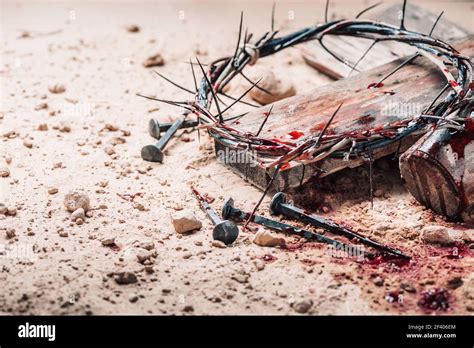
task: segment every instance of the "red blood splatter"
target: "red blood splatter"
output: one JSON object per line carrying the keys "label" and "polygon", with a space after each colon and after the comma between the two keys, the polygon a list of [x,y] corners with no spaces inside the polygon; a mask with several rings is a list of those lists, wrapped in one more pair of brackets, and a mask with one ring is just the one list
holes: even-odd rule
{"label": "red blood splatter", "polygon": [[266,254],[260,257],[263,261],[270,263],[273,262],[277,260],[277,258],[271,254]]}
{"label": "red blood splatter", "polygon": [[455,244],[449,251],[445,256],[446,258],[451,259],[461,259],[468,255],[469,255],[470,252],[468,247],[464,244],[459,242],[456,242]]}
{"label": "red blood splatter", "polygon": [[281,150],[284,148],[281,146],[272,146],[264,145],[260,145],[255,147],[255,150],[260,151],[272,151]]}
{"label": "red blood splatter", "polygon": [[459,158],[464,158],[464,154],[465,148],[471,141],[474,141],[474,119],[467,119],[465,126],[465,131],[461,133],[455,135],[450,142],[450,145],[453,151],[457,153]]}
{"label": "red blood splatter", "polygon": [[418,305],[422,308],[429,311],[435,310],[439,310],[446,311],[449,307],[450,294],[446,289],[440,288],[436,288],[425,291],[421,294],[421,298],[418,302]]}
{"label": "red blood splatter", "polygon": [[210,196],[206,193],[201,197],[205,200],[203,201],[205,201],[209,204],[213,203],[215,200],[216,199]]}
{"label": "red blood splatter", "polygon": [[400,271],[402,268],[408,266],[410,262],[410,259],[407,259],[389,255],[379,255],[374,258],[364,261],[364,263],[372,266],[376,266],[385,265],[389,266],[390,270]]}
{"label": "red blood splatter", "polygon": [[469,132],[474,132],[474,119],[470,118],[469,117],[466,121],[465,126],[465,130]]}
{"label": "red blood splatter", "polygon": [[316,131],[320,131],[324,129],[325,123],[321,122],[319,123],[318,123],[311,128],[311,131],[315,132]]}
{"label": "red blood splatter", "polygon": [[285,245],[281,248],[288,251],[294,251],[303,249],[305,243],[298,242],[300,243],[285,243]]}
{"label": "red blood splatter", "polygon": [[384,91],[383,93],[386,95],[392,95],[397,94],[393,91]]}
{"label": "red blood splatter", "polygon": [[285,170],[290,168],[291,167],[290,163],[285,163],[280,166],[280,170]]}
{"label": "red blood splatter", "polygon": [[295,131],[291,131],[293,132],[289,132],[288,135],[290,135],[291,139],[295,140],[300,138],[300,137],[304,135],[304,133],[303,132]]}
{"label": "red blood splatter", "polygon": [[368,115],[364,115],[355,120],[358,124],[367,125],[375,121],[375,117]]}
{"label": "red blood splatter", "polygon": [[449,82],[450,86],[454,88],[454,87],[458,87],[459,85],[456,81],[452,80],[449,80]]}
{"label": "red blood splatter", "polygon": [[282,144],[287,145],[294,145],[294,144],[290,142],[286,142],[276,138],[272,138],[271,141]]}
{"label": "red blood splatter", "polygon": [[359,89],[355,90],[355,93],[359,93],[361,90],[362,89]]}
{"label": "red blood splatter", "polygon": [[381,132],[380,134],[385,137],[392,138],[396,135],[394,132],[388,131],[383,131],[385,132]]}
{"label": "red blood splatter", "polygon": [[385,85],[381,82],[377,83],[375,82],[370,84],[369,84],[367,88],[367,89],[378,88],[382,87]]}

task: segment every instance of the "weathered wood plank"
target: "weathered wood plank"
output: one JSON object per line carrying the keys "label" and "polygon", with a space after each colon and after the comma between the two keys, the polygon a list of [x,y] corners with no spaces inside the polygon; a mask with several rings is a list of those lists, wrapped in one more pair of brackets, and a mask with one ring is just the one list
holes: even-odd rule
{"label": "weathered wood plank", "polygon": [[[318,42],[314,41],[306,44],[301,47],[303,57],[308,64],[324,74],[336,79],[356,74],[350,67],[341,63],[322,48]],[[394,42],[380,42],[375,45],[367,56],[357,65],[357,69],[361,71],[365,71],[392,61],[412,53],[416,50],[410,46]],[[340,36],[326,36],[324,39],[324,44],[339,57],[347,59],[349,65],[353,66],[370,46],[373,42],[370,40]],[[411,30],[424,33],[429,33],[438,15],[416,5],[408,4],[406,14],[406,26]],[[458,25],[449,21],[442,17],[439,21],[433,34],[433,37],[448,41],[455,39],[459,39],[468,35],[467,31]],[[398,15],[401,8],[401,4],[396,4],[374,15],[367,14],[368,17],[398,26],[400,22]]]}
{"label": "weathered wood plank", "polygon": [[[276,138],[282,141],[295,142],[288,133],[295,131],[302,132],[304,136],[317,135],[341,102],[343,106],[330,126],[329,131],[337,133],[372,128],[378,125],[412,117],[417,115],[430,104],[433,99],[446,84],[445,78],[432,63],[423,58],[419,59],[408,65],[384,82],[384,86],[376,89],[367,88],[401,63],[403,59],[398,60],[353,77],[337,81],[330,85],[321,87],[309,92],[274,103],[272,113],[260,135],[261,137]],[[348,161],[341,159],[329,158],[319,162],[315,165],[297,165],[281,172],[277,177],[276,184],[282,190],[301,185],[316,175],[323,176],[333,173],[347,167],[356,167],[364,162],[364,158]],[[225,163],[232,169],[258,187],[265,187],[269,177],[264,170],[256,165],[263,158],[256,158],[245,163]],[[248,113],[236,127],[243,131],[254,133],[259,129],[264,117],[264,112],[269,111],[271,104]],[[462,53],[474,56],[474,41],[472,37],[454,45]],[[395,143],[388,147],[374,151],[372,155],[376,159],[396,152],[399,145]],[[417,140],[418,136],[404,138],[399,149],[403,152]],[[216,141],[216,155],[222,159],[222,153],[218,151],[225,151],[225,147]],[[322,168],[325,172],[321,174],[318,168]],[[228,148],[228,154],[233,152]]]}

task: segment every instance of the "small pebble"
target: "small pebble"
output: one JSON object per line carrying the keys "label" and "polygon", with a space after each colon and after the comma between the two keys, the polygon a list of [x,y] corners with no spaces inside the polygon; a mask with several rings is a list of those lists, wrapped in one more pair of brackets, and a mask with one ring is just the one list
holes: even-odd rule
{"label": "small pebble", "polygon": [[217,240],[213,240],[211,244],[213,247],[222,248],[227,248],[227,246],[221,241]]}
{"label": "small pebble", "polygon": [[137,25],[128,25],[126,28],[127,31],[131,33],[138,33],[140,31],[140,27]]}
{"label": "small pebble", "polygon": [[15,237],[16,236],[16,232],[15,229],[11,228],[7,228],[6,233],[6,237],[7,239],[11,239]]}
{"label": "small pebble", "polygon": [[264,269],[265,267],[265,262],[263,260],[259,259],[255,259],[254,262],[254,264],[257,270],[260,271]]}
{"label": "small pebble", "polygon": [[310,300],[305,300],[303,301],[297,302],[293,304],[293,307],[296,312],[302,314],[307,313],[312,306],[313,304],[314,303]]}
{"label": "small pebble", "polygon": [[0,166],[0,177],[8,177],[10,175],[10,171],[8,167],[4,166]]}
{"label": "small pebble", "polygon": [[83,208],[79,208],[73,212],[70,217],[71,221],[77,221],[79,219],[85,220],[85,212]]}
{"label": "small pebble", "polygon": [[50,187],[48,190],[48,194],[53,195],[57,193],[59,192],[57,191],[59,191],[57,187]]}
{"label": "small pebble", "polygon": [[147,68],[153,67],[160,66],[164,65],[165,62],[162,56],[158,53],[148,58],[143,62],[143,66]]}
{"label": "small pebble", "polygon": [[57,94],[64,93],[66,90],[65,86],[60,84],[56,84],[54,85],[49,87],[48,90],[52,93]]}

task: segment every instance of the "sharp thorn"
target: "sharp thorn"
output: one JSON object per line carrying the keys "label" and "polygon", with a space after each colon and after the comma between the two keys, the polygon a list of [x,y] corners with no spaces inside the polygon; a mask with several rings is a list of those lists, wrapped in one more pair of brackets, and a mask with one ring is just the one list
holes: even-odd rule
{"label": "sharp thorn", "polygon": [[250,221],[252,220],[258,208],[262,202],[268,191],[272,185],[278,174],[281,166],[279,163],[275,169],[275,171],[265,189],[260,199],[255,206],[252,212],[249,216],[243,227],[245,229]]}
{"label": "sharp thorn", "polygon": [[236,116],[234,116],[223,120],[225,121],[225,122],[238,120],[239,119],[243,117],[249,113],[247,112],[244,113]]}
{"label": "sharp thorn", "polygon": [[354,68],[344,60],[339,57],[336,55],[325,46],[322,40],[323,39],[322,37],[318,39],[318,40],[323,48],[325,50],[332,56],[337,60],[345,65],[358,72],[360,71]]}
{"label": "sharp thorn", "polygon": [[205,72],[204,69],[199,60],[197,57],[195,57],[199,65],[205,79],[209,87],[213,98],[216,104],[217,111],[218,111],[219,120],[222,124],[223,120],[222,113],[217,99],[216,96],[214,89]]}
{"label": "sharp thorn", "polygon": [[327,123],[326,123],[317,140],[314,146],[318,146],[321,140],[328,128],[332,122],[336,115],[339,111],[343,104],[344,103],[341,103],[334,112],[331,116]]}
{"label": "sharp thorn", "polygon": [[274,1],[272,7],[271,24],[271,32],[274,32],[274,27],[275,11],[275,7],[276,5]]}
{"label": "sharp thorn", "polygon": [[419,53],[414,53],[416,54],[411,55],[408,59],[403,62],[383,78],[379,81],[378,81],[376,85],[379,85],[389,77],[395,73],[403,67],[408,64],[419,56]]}
{"label": "sharp thorn", "polygon": [[198,92],[198,88],[197,84],[196,77],[193,64],[191,60],[192,59],[189,59],[189,63],[191,68],[194,84],[196,93]]}
{"label": "sharp thorn", "polygon": [[240,44],[242,32],[243,16],[243,11],[241,11],[240,21],[239,28],[238,38],[237,43],[233,57],[233,59],[232,64],[234,65],[236,59]]}
{"label": "sharp thorn", "polygon": [[157,72],[158,71],[152,71],[160,77],[162,78],[171,84],[191,94],[195,94],[195,93],[188,89],[184,87],[183,87],[169,79],[163,75]]}
{"label": "sharp thorn", "polygon": [[255,136],[258,137],[264,126],[272,112],[274,105],[275,104],[272,104],[268,112],[266,113],[265,118],[259,128]]}
{"label": "sharp thorn", "polygon": [[177,107],[184,108],[190,111],[194,111],[190,108],[185,106],[183,106],[189,104],[186,102],[179,102],[164,100],[148,96],[147,96],[137,93],[136,95],[147,99],[156,101],[172,105]]}
{"label": "sharp thorn", "polygon": [[248,28],[245,29],[244,38],[244,45],[248,43]]}
{"label": "sharp thorn", "polygon": [[381,3],[382,5],[382,2],[378,2],[380,3],[377,3],[366,8],[360,12],[359,12],[355,18],[357,19],[363,14],[380,5]]}
{"label": "sharp thorn", "polygon": [[225,106],[227,106],[227,102],[226,104],[216,93],[216,98]]}
{"label": "sharp thorn", "polygon": [[329,22],[328,21],[328,14],[329,4],[329,0],[326,1],[325,12],[325,23]]}
{"label": "sharp thorn", "polygon": [[254,88],[261,80],[260,78],[259,80],[248,89],[238,98],[236,100],[223,110],[223,114],[224,113],[234,105],[238,102]]}
{"label": "sharp thorn", "polygon": [[[267,94],[272,96],[273,94],[269,91],[265,89],[264,88],[257,85],[256,84],[256,88],[262,91]],[[243,76],[249,83],[254,84],[254,82],[249,78],[241,71],[238,73]]]}
{"label": "sharp thorn", "polygon": [[[261,106],[259,105],[254,104],[244,101],[240,100],[239,102],[245,105],[252,106],[250,107],[255,107],[257,108]],[[236,100],[237,100],[236,98],[229,95],[221,91],[222,92],[217,92],[220,94],[226,97],[235,101]]]}
{"label": "sharp thorn", "polygon": [[402,8],[402,16],[400,26],[400,30],[406,30],[404,23],[405,19],[405,15],[406,9],[407,0],[404,0]]}
{"label": "sharp thorn", "polygon": [[434,24],[429,33],[428,36],[431,36],[435,28],[438,23],[438,22],[444,13],[444,11],[442,11],[438,16],[435,22],[434,23]]}
{"label": "sharp thorn", "polygon": [[449,83],[444,86],[444,87],[437,95],[434,99],[426,109],[425,114],[427,111],[428,113],[431,108],[441,96],[450,86],[450,84]]}
{"label": "sharp thorn", "polygon": [[364,53],[354,65],[351,70],[349,74],[349,76],[351,75],[354,70],[358,65],[366,56],[369,52],[375,45],[378,41],[379,40],[374,40],[367,50]]}
{"label": "sharp thorn", "polygon": [[[180,63],[190,64],[194,66],[199,66],[197,65],[199,64],[188,61],[183,61]],[[203,67],[204,65],[205,67],[211,65],[206,63],[201,63]]]}

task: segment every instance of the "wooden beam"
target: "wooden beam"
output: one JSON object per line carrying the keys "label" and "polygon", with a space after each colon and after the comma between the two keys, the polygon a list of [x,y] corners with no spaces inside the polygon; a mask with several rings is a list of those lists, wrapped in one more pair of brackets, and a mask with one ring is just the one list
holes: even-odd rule
{"label": "wooden beam", "polygon": [[[356,70],[351,73],[351,68],[337,60],[320,46],[317,41],[312,41],[301,46],[302,55],[306,63],[320,72],[333,78],[338,79],[357,74]],[[378,42],[363,59],[357,65],[357,70],[366,71],[397,59],[414,53],[415,49],[411,46],[396,42]],[[372,44],[371,40],[349,37],[328,35],[324,39],[324,44],[339,57],[346,58],[349,65],[354,66]],[[434,14],[421,7],[407,3],[405,23],[408,30],[428,34],[433,26],[439,14]],[[439,39],[447,41],[458,40],[468,35],[467,31],[455,23],[449,21],[442,16],[433,33],[433,37]],[[392,6],[380,12],[370,12],[361,18],[370,18],[399,27],[400,21],[398,15],[401,8],[401,3]]]}
{"label": "wooden beam", "polygon": [[[339,80],[330,85],[321,87],[309,92],[279,101],[273,104],[273,110],[259,137],[276,138],[282,141],[294,141],[289,134],[293,131],[303,132],[304,136],[318,135],[333,112],[342,102],[343,106],[329,128],[331,132],[338,133],[368,129],[390,122],[414,117],[427,107],[439,92],[446,84],[445,78],[431,62],[421,56],[414,63],[409,64],[385,81],[381,88],[367,88],[401,63],[403,59],[392,62],[350,78]],[[348,167],[356,167],[364,163],[364,159],[360,157],[354,160],[346,161],[336,158],[328,158],[312,165],[298,165],[282,171],[275,180],[275,186],[282,190],[296,187],[316,176],[324,176]],[[247,161],[225,161],[230,168],[256,186],[262,188],[267,186],[271,173],[266,173],[258,164],[263,158],[252,158],[252,152],[246,152]],[[271,105],[250,111],[236,128],[246,132],[257,133]],[[402,152],[412,145],[421,135],[406,137],[400,144],[395,143],[385,148],[374,151],[371,156],[375,159],[394,153],[398,150]],[[474,41],[472,37],[454,44],[455,48],[470,56],[474,56]],[[235,151],[216,141],[215,149],[218,159],[235,155]]]}

